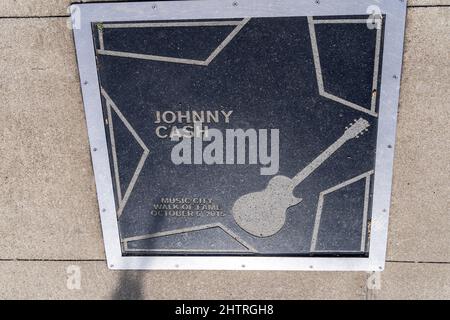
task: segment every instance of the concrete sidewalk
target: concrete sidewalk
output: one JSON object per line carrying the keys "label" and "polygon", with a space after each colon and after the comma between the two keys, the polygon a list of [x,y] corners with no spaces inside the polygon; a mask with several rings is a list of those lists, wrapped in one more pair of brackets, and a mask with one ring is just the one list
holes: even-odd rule
{"label": "concrete sidewalk", "polygon": [[[106,265],[82,102],[72,32],[66,26],[68,0],[1,0],[0,7],[0,93],[2,111],[0,115],[0,235],[0,298],[76,299],[80,298],[217,299],[362,299],[435,298],[450,299],[450,73],[450,0],[409,0],[402,86],[399,117],[390,226],[387,269],[382,274],[314,272],[267,272],[181,271],[127,272],[109,271]],[[67,284],[68,278],[67,267],[78,266],[81,272],[81,289],[69,290]]]}

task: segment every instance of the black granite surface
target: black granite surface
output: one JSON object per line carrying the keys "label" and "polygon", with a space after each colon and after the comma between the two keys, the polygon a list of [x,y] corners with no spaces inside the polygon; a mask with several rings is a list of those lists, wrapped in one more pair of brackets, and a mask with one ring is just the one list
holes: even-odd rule
{"label": "black granite surface", "polygon": [[[319,95],[307,17],[287,18],[252,18],[208,66],[185,64],[97,54],[99,76],[102,87],[148,148],[149,153],[119,219],[121,239],[150,235],[148,239],[127,241],[124,254],[288,255],[365,255],[369,248],[361,248],[362,228],[369,223],[373,180],[370,185],[367,220],[363,219],[365,188],[365,180],[360,180],[325,196],[315,252],[310,252],[320,192],[374,169],[378,118]],[[169,155],[176,142],[156,137],[155,111],[233,110],[230,123],[207,124],[209,128],[226,129],[280,129],[280,162],[278,175],[293,177],[343,134],[346,126],[356,119],[363,118],[370,123],[369,131],[359,138],[348,141],[307,178],[295,188],[294,195],[304,199],[301,203],[287,209],[285,226],[273,236],[257,237],[243,230],[232,217],[232,206],[238,198],[249,193],[264,190],[272,176],[260,175],[260,165],[243,164],[225,165],[174,165]],[[315,25],[325,91],[329,93],[370,109],[376,39],[376,30],[368,29],[365,24],[322,24]],[[105,50],[190,59],[205,60],[232,30],[234,26],[196,27],[134,28],[109,29],[101,25],[92,25],[98,49],[98,28],[102,28]],[[142,148],[113,109],[112,114],[115,142],[122,197],[130,183],[143,153]],[[162,198],[207,199],[219,208],[214,216],[175,217],[151,215]],[[114,178],[110,131],[105,127],[110,150],[111,173]],[[107,102],[103,99],[105,122],[107,118]],[[117,186],[114,182],[117,209],[121,200],[117,198]]]}

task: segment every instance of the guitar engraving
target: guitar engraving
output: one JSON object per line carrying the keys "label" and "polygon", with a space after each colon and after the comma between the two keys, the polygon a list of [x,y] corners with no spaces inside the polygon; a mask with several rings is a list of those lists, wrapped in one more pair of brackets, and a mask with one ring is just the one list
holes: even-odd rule
{"label": "guitar engraving", "polygon": [[277,233],[285,224],[287,209],[300,203],[303,199],[293,196],[294,189],[326,160],[348,141],[361,135],[368,130],[369,124],[367,120],[361,118],[356,120],[346,128],[344,134],[294,177],[290,178],[280,175],[273,177],[263,191],[251,193],[240,197],[234,204],[232,210],[233,216],[237,224],[243,229],[254,236],[261,237],[268,237]]}

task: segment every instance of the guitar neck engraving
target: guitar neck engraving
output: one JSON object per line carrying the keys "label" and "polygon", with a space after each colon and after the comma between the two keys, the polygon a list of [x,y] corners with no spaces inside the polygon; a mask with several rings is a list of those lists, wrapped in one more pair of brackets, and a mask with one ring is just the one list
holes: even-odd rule
{"label": "guitar neck engraving", "polygon": [[304,180],[311,174],[323,163],[330,157],[342,146],[349,140],[346,137],[342,136],[334,143],[323,152],[316,158],[306,167],[294,177],[292,179],[292,188],[294,188],[298,185]]}

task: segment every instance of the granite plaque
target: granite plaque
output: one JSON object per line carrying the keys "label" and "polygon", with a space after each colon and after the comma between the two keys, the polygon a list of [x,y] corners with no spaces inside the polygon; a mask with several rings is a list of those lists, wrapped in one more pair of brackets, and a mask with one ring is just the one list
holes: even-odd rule
{"label": "granite plaque", "polygon": [[375,7],[371,1],[264,1],[200,1],[72,5],[72,17],[108,263],[111,269],[207,269],[382,270],[384,263],[402,49],[405,2],[379,1]]}

